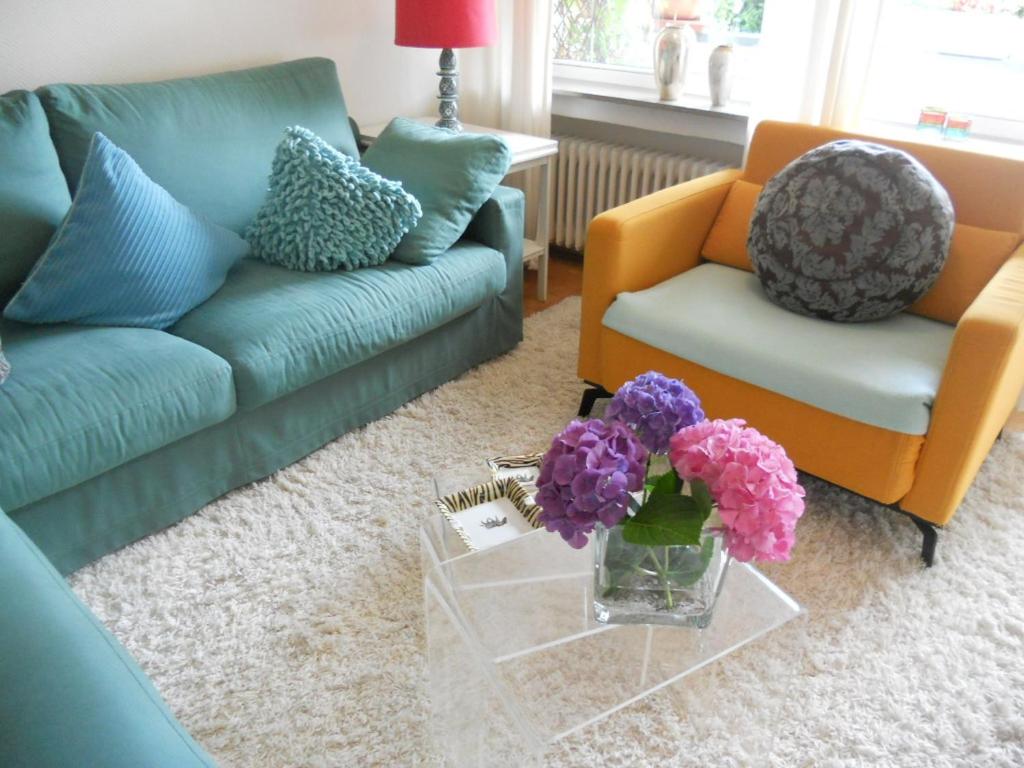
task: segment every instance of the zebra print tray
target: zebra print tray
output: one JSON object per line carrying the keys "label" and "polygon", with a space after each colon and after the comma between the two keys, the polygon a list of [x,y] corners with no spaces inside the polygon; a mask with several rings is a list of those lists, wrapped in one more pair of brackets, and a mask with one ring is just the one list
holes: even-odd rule
{"label": "zebra print tray", "polygon": [[533,504],[528,490],[519,482],[511,477],[480,484],[436,500],[435,504],[470,551],[478,551],[515,538],[541,526],[537,519],[541,509]]}
{"label": "zebra print tray", "polygon": [[495,457],[486,461],[494,479],[512,478],[528,485],[534,485],[539,474],[544,453],[532,453],[519,455]]}

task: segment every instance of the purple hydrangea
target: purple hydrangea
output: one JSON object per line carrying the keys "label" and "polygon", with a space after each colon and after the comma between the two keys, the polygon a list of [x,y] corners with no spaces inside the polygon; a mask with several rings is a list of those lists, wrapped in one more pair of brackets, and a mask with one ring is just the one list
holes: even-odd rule
{"label": "purple hydrangea", "polygon": [[666,454],[669,449],[669,440],[679,430],[703,421],[705,417],[698,396],[679,380],[669,378],[659,373],[653,371],[640,375],[624,385],[616,392],[605,414],[609,420],[622,422],[634,430],[648,451],[657,454]]}
{"label": "purple hydrangea", "polygon": [[558,533],[573,547],[582,549],[598,521],[609,527],[617,525],[627,514],[629,493],[643,489],[647,452],[635,434],[624,424],[593,419],[583,422],[575,420],[555,437],[543,460],[538,483],[536,502],[542,509],[540,520],[549,531]]}

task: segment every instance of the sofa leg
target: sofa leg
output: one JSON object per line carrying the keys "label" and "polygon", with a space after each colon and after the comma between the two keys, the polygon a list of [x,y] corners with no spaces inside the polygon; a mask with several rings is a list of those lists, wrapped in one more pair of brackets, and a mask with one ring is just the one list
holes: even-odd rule
{"label": "sofa leg", "polygon": [[938,537],[938,531],[935,525],[916,516],[912,515],[908,515],[923,535],[923,542],[921,554],[922,559],[927,567],[932,567],[934,560]]}
{"label": "sofa leg", "polygon": [[594,385],[586,389],[583,394],[581,400],[578,413],[579,417],[584,417],[589,416],[598,398],[611,398],[612,394],[599,385]]}

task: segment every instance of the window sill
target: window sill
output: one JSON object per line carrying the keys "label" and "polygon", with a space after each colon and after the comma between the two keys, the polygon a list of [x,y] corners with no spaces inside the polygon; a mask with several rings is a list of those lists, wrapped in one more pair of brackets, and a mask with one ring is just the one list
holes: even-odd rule
{"label": "window sill", "polygon": [[916,126],[891,122],[875,121],[864,121],[861,132],[874,136],[894,140],[926,144],[1019,160],[1024,160],[1024,142],[1007,139],[994,139],[990,137],[973,135],[963,140],[946,140],[937,134],[919,131]]}
{"label": "window sill", "polygon": [[745,146],[748,116],[746,104],[736,103],[720,108],[712,108],[707,97],[687,95],[676,101],[661,101],[655,89],[556,78],[553,88],[553,113],[560,116],[607,123],[672,134],[720,141]]}

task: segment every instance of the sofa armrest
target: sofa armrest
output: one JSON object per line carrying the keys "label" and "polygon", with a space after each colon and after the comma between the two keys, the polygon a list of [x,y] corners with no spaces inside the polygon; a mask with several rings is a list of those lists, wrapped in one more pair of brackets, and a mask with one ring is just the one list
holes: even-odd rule
{"label": "sofa armrest", "polygon": [[503,253],[511,268],[517,264],[521,272],[524,231],[525,201],[523,191],[509,187],[498,186],[474,217],[466,231],[465,237]]}
{"label": "sofa armrest", "polygon": [[727,170],[696,179],[658,192],[600,214],[590,223],[584,254],[583,297],[578,373],[582,379],[600,384],[601,369],[599,347],[602,319],[607,308],[620,292],[646,289],[699,264],[701,248],[733,183],[741,175],[739,170]]}
{"label": "sofa armrest", "polygon": [[918,464],[913,487],[899,504],[904,510],[939,525],[945,524],[953,515],[1015,405],[1024,384],[1024,245],[1020,245],[967,310],[958,323],[932,413],[929,429]]}
{"label": "sofa armrest", "polygon": [[523,338],[523,249],[525,198],[521,190],[499,186],[476,214],[463,237],[494,249],[503,255],[506,263],[506,284],[504,290],[495,297],[495,343],[502,339],[508,349]]}
{"label": "sofa armrest", "polygon": [[82,604],[44,555],[18,526],[0,510],[0,756],[1,766],[103,766],[107,768],[214,768],[214,762],[176,720],[135,661],[90,611]]}

